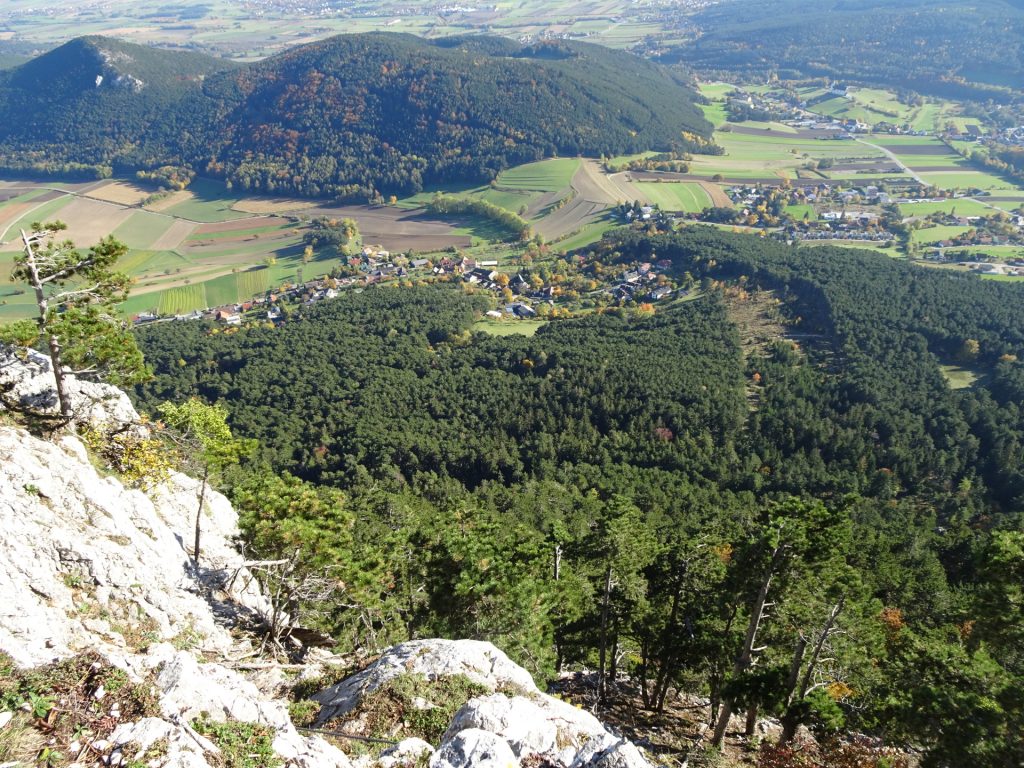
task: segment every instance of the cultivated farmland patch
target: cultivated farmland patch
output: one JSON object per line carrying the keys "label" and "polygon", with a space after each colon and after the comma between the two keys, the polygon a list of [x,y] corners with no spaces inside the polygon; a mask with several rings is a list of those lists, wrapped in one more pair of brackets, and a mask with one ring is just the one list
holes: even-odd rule
{"label": "cultivated farmland patch", "polygon": [[131,182],[123,181],[112,181],[90,190],[86,196],[96,199],[128,206],[137,205],[154,193],[150,190]]}

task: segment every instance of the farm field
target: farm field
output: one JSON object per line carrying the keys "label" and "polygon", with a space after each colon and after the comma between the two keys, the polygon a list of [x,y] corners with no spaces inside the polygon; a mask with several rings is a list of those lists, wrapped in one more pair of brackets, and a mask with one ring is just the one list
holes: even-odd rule
{"label": "farm field", "polygon": [[[962,130],[968,125],[979,125],[978,119],[963,116],[961,107],[954,102],[931,97],[924,100],[923,104],[912,106],[900,102],[894,92],[879,88],[851,87],[848,98],[836,96],[814,104],[809,109],[817,114],[840,119],[856,119],[872,124],[884,121],[901,125],[906,124],[913,130],[935,132],[952,123]],[[806,88],[799,91],[804,98],[809,100],[827,95],[823,88]]]}
{"label": "farm field", "polygon": [[701,94],[710,100],[710,104],[701,105],[704,116],[714,127],[719,127],[727,122],[727,116],[725,106],[725,96],[734,90],[735,86],[730,83],[701,83],[699,89]]}
{"label": "farm field", "polygon": [[[808,131],[789,134],[778,131],[741,131],[730,125],[731,130],[716,130],[714,141],[726,150],[724,155],[695,155],[690,165],[692,175],[704,177],[720,175],[726,183],[790,178],[795,179],[805,172],[805,166],[816,164],[820,160],[829,160],[836,169],[837,175],[846,176],[852,175],[842,167],[849,166],[862,170],[879,169],[880,175],[889,178],[897,178],[903,174],[889,172],[893,164],[882,151],[855,142],[821,138]],[[856,178],[868,178],[865,174],[857,172]]]}
{"label": "farm field", "polygon": [[571,233],[563,238],[552,243],[552,247],[559,251],[570,251],[591,245],[601,239],[607,231],[620,224],[610,216],[606,215],[593,222],[586,225],[577,232]]}
{"label": "farm field", "polygon": [[917,203],[904,203],[899,205],[900,212],[905,217],[925,217],[934,213],[954,214],[960,216],[987,216],[995,213],[991,207],[971,198],[960,198],[938,201],[932,201]]}
{"label": "farm field", "polygon": [[699,183],[683,182],[634,182],[633,186],[639,192],[641,200],[657,206],[666,211],[696,213],[712,206],[712,200],[707,191]]}
{"label": "farm field", "polygon": [[979,189],[994,192],[1008,190],[1017,190],[1016,186],[1011,182],[981,171],[965,170],[961,171],[939,172],[925,172],[919,173],[927,183],[943,189]]}
{"label": "farm field", "polygon": [[912,234],[913,242],[924,244],[934,243],[945,240],[951,239],[968,231],[969,227],[964,226],[944,225],[925,228],[915,230]]}
{"label": "farm field", "polygon": [[963,252],[971,256],[986,256],[991,258],[996,261],[1000,261],[1024,258],[1024,246],[990,246],[978,245],[974,246],[955,247],[946,250],[958,254]]}
{"label": "farm field", "polygon": [[[146,310],[177,313],[244,300],[273,286],[330,272],[339,260],[319,257],[307,266],[302,263],[302,232],[296,221],[267,213],[285,210],[266,198],[247,199],[229,193],[216,181],[201,179],[186,194],[176,193],[174,203],[161,213],[138,207],[150,192],[127,181],[72,185],[0,179],[0,240],[7,241],[0,246],[0,321],[30,316],[34,305],[22,286],[10,283],[10,264],[20,249],[17,232],[34,222],[60,219],[68,225],[66,235],[80,247],[89,247],[110,233],[123,240],[130,249],[119,265],[135,279],[131,297],[122,308],[128,315]],[[364,242],[398,252],[409,250],[424,252],[471,245],[472,240],[494,236],[487,222],[461,221],[454,224],[424,215],[422,210],[408,210],[395,207],[335,206],[304,200],[303,214],[357,219]],[[553,166],[539,177],[549,186],[559,182],[577,161],[561,161],[561,170]],[[535,170],[521,173],[518,181],[526,186]],[[240,209],[247,207],[269,212],[257,215]],[[283,201],[282,206],[292,208],[296,201]],[[124,199],[121,203],[99,197]]]}

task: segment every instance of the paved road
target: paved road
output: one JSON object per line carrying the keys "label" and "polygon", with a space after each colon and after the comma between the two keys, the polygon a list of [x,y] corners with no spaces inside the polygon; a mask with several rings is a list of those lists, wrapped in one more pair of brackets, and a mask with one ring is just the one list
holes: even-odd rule
{"label": "paved road", "polygon": [[857,142],[881,151],[921,185],[926,186],[931,186],[929,183],[903,163],[898,156],[888,149],[882,146],[874,144],[860,138],[855,138]]}

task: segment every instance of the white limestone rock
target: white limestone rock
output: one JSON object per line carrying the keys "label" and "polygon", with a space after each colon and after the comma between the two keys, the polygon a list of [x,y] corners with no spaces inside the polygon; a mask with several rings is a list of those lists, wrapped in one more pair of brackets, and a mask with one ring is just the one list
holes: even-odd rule
{"label": "white limestone rock", "polygon": [[456,734],[451,738],[442,743],[441,747],[432,756],[429,763],[430,768],[515,768],[520,764],[507,742],[499,736],[480,729],[466,729]]}
{"label": "white limestone rock", "polygon": [[[44,441],[14,427],[0,427],[0,596],[10,596],[0,600],[0,646],[24,666],[43,663],[90,648],[124,653],[123,631],[141,628],[165,640],[186,635],[210,652],[224,652],[235,643],[200,590],[186,543],[191,542],[199,484],[177,473],[151,495],[124,486],[115,478],[102,476],[84,459],[85,449],[75,437],[65,436],[57,443]],[[250,575],[241,568],[243,560],[231,543],[237,534],[237,516],[223,495],[207,492],[209,504],[203,516],[203,577],[214,588],[211,597],[239,612],[265,613],[268,605]]]}
{"label": "white limestone rock", "polygon": [[650,768],[650,765],[634,744],[623,738],[618,738],[606,733],[593,737],[584,744],[571,764],[569,768]]}
{"label": "white limestone rock", "polygon": [[160,764],[165,767],[182,768],[210,768],[206,756],[215,754],[215,747],[193,731],[158,718],[146,718],[137,722],[122,724],[111,734],[109,741],[113,747],[111,754],[111,763],[115,765],[145,760],[149,749],[165,753],[160,757]]}
{"label": "white limestone rock", "polygon": [[408,738],[403,740],[396,745],[382,751],[377,763],[380,768],[391,768],[413,766],[418,762],[423,755],[432,756],[435,750],[430,744],[420,738]]}
{"label": "white limestone rock", "polygon": [[519,760],[534,755],[556,757],[558,750],[558,728],[546,715],[545,711],[534,702],[520,696],[509,698],[502,694],[496,694],[491,696],[472,699],[456,713],[442,741],[452,738],[461,731],[474,728],[487,731],[502,737],[509,745]]}
{"label": "white limestone rock", "polygon": [[[44,415],[55,415],[60,412],[49,358],[33,350],[17,349],[0,344],[0,390],[3,394],[3,399],[19,408],[25,408]],[[108,385],[80,380],[73,376],[68,376],[66,382],[72,405],[73,422],[98,425],[117,426],[138,422],[138,415],[124,391]]]}
{"label": "white limestone rock", "polygon": [[322,705],[318,721],[322,723],[343,715],[355,708],[362,696],[372,693],[388,681],[403,674],[420,674],[430,679],[458,675],[462,675],[492,691],[511,689],[526,693],[536,693],[538,690],[530,674],[490,643],[471,640],[448,640],[433,639],[411,641],[392,647],[379,659],[361,672],[311,697]]}

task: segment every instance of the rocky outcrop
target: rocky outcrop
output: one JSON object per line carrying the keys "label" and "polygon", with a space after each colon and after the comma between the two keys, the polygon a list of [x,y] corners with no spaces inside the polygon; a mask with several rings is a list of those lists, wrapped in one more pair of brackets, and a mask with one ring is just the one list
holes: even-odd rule
{"label": "rocky outcrop", "polygon": [[[49,357],[32,350],[17,349],[0,344],[0,410],[29,411],[37,415],[57,416],[60,412]],[[72,405],[72,419],[77,423],[88,423],[99,426],[117,426],[135,423],[139,418],[126,394],[117,388],[68,376],[66,383]]]}
{"label": "rocky outcrop", "polygon": [[[208,494],[204,517],[204,583],[197,578],[187,547],[198,502],[198,482],[177,473],[151,494],[127,488],[114,477],[103,476],[90,463],[84,445],[71,435],[54,442],[39,439],[16,427],[0,427],[0,595],[18,597],[0,600],[0,647],[22,664],[39,664],[89,648],[124,654],[144,641],[173,640],[216,654],[227,654],[234,643],[227,626],[243,611],[258,613],[267,608],[252,579],[240,570],[243,560],[231,543],[237,532],[237,516],[221,494]],[[228,612],[228,621],[220,620],[214,610],[220,602]]]}
{"label": "rocky outcrop", "polygon": [[489,643],[469,640],[419,640],[400,644],[390,649],[374,663],[361,672],[313,697],[321,706],[319,719],[321,723],[341,717],[354,709],[363,696],[373,693],[388,681],[405,674],[419,674],[431,679],[448,676],[463,675],[493,691],[508,688],[537,693],[536,685],[528,672],[514,663],[502,652]]}
{"label": "rocky outcrop", "polygon": [[[176,472],[149,493],[127,487],[116,478],[94,467],[83,443],[70,432],[45,441],[14,425],[0,426],[0,649],[18,664],[29,668],[93,650],[144,688],[149,685],[159,701],[160,716],[122,724],[74,750],[115,761],[132,761],[159,742],[159,765],[198,767],[221,764],[215,746],[188,725],[200,713],[214,722],[241,721],[263,724],[272,734],[273,750],[285,763],[302,767],[349,768],[347,756],[321,738],[300,736],[290,721],[286,704],[267,695],[229,666],[231,659],[255,654],[250,642],[232,635],[237,626],[257,622],[270,608],[236,548],[237,515],[223,495],[207,490],[203,518],[203,568],[198,573],[189,549],[198,502],[199,482]],[[6,401],[38,412],[57,409],[46,361],[0,351],[0,387]],[[77,419],[97,427],[138,423],[138,417],[124,393],[109,386],[69,380]],[[116,706],[106,716],[117,721]]]}
{"label": "rocky outcrop", "polygon": [[322,705],[319,722],[342,720],[391,680],[407,675],[418,675],[428,680],[459,675],[488,690],[490,694],[473,697],[458,709],[430,761],[431,768],[463,768],[468,765],[495,766],[548,764],[568,768],[649,768],[648,762],[632,743],[612,733],[593,715],[539,690],[530,675],[489,642],[432,639],[407,642],[391,648],[365,670],[312,697]]}

